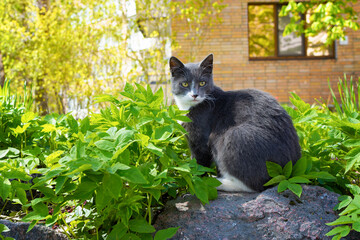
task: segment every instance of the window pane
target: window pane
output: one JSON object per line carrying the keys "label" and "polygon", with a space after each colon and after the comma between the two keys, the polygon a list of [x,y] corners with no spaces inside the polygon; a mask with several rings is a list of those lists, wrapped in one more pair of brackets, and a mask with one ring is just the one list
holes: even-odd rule
{"label": "window pane", "polygon": [[279,48],[278,47],[279,55],[280,56],[303,56],[304,54],[304,43],[302,35],[298,36],[297,35],[297,34],[293,32],[283,37],[283,33],[287,24],[289,24],[292,16],[290,13],[289,15],[280,17],[279,14],[281,10],[281,6],[279,6],[278,9],[278,42]]}
{"label": "window pane", "polygon": [[[333,54],[333,45],[327,46],[325,44],[327,37],[327,33],[325,32],[321,32],[315,36],[311,36],[307,37],[307,56],[332,56]],[[306,15],[306,20],[307,24],[310,24],[310,15],[308,12]]]}
{"label": "window pane", "polygon": [[250,57],[264,57],[275,56],[275,45],[274,30],[275,26],[274,15],[274,9],[273,5],[249,5],[248,9],[249,29],[249,51]]}
{"label": "window pane", "polygon": [[312,37],[308,37],[307,55],[310,56],[331,56],[332,54],[332,46],[325,46],[325,43],[327,38],[327,34],[326,32],[322,32],[317,35]]}

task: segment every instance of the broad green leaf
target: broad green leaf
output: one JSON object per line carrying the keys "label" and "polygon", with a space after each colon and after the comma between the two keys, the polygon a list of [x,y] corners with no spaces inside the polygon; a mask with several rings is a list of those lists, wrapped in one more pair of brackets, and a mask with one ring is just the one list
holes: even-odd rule
{"label": "broad green leaf", "polygon": [[126,233],[128,229],[126,227],[123,223],[117,223],[113,228],[109,235],[108,234],[107,240],[117,240],[122,239],[122,238]]}
{"label": "broad green leaf", "polygon": [[349,171],[355,164],[360,162],[360,147],[356,147],[358,148],[353,149],[346,154],[345,159],[347,160],[345,169],[345,173]]}
{"label": "broad green leaf", "polygon": [[282,175],[283,173],[282,167],[280,165],[270,161],[266,161],[267,173],[268,171],[269,176],[274,178],[275,177],[279,175]]}
{"label": "broad green leaf", "polygon": [[105,140],[100,140],[94,143],[99,149],[107,151],[114,151],[115,149],[115,143],[111,141]]}
{"label": "broad green leaf", "polygon": [[176,233],[179,228],[180,227],[172,227],[174,228],[169,228],[157,231],[155,235],[154,240],[164,240],[171,239]]}
{"label": "broad green leaf", "polygon": [[154,227],[148,223],[145,219],[134,219],[129,221],[129,229],[134,232],[141,233],[152,233],[156,231]]}
{"label": "broad green leaf", "polygon": [[56,127],[52,124],[45,124],[40,126],[43,128],[42,131],[43,132],[47,133],[50,132],[56,131]]}
{"label": "broad green leaf", "polygon": [[307,158],[305,157],[303,157],[301,158],[297,161],[293,167],[292,175],[293,177],[295,176],[299,176],[304,174],[307,168]]}
{"label": "broad green leaf", "polygon": [[282,172],[285,177],[288,178],[291,176],[292,170],[292,163],[290,160],[284,167]]}
{"label": "broad green leaf", "polygon": [[81,121],[80,125],[80,129],[83,134],[87,134],[86,133],[90,128],[90,121],[88,116],[86,117],[82,120]]}
{"label": "broad green leaf", "polygon": [[0,234],[3,232],[9,232],[10,230],[6,225],[2,224],[0,224]]}
{"label": "broad green leaf", "polygon": [[159,128],[156,128],[154,134],[154,138],[157,140],[163,141],[167,139],[172,135],[172,131],[173,131],[171,127],[171,126],[167,125],[169,126],[163,126]]}
{"label": "broad green leaf", "polygon": [[352,224],[354,222],[351,217],[347,216],[340,216],[339,218],[332,222],[328,223],[326,223],[326,225],[331,226],[339,225],[344,224]]}
{"label": "broad green leaf", "polygon": [[5,157],[10,150],[8,149],[4,149],[6,150],[0,150],[0,159]]}
{"label": "broad green leaf", "polygon": [[96,189],[96,193],[95,200],[96,206],[98,209],[98,211],[100,211],[104,209],[110,202],[113,199],[112,196],[107,190],[104,186],[104,184],[102,184]]}
{"label": "broad green leaf", "polygon": [[160,148],[156,146],[152,143],[149,143],[147,147],[146,148],[151,152],[159,156],[160,157],[164,156],[163,155],[163,149]]}
{"label": "broad green leaf", "polygon": [[21,121],[23,123],[27,123],[35,118],[36,114],[35,116],[35,113],[31,112],[29,112],[25,113],[23,116],[22,114]]}
{"label": "broad green leaf", "polygon": [[339,226],[333,229],[329,232],[324,235],[329,236],[331,236],[342,233],[342,232],[347,233],[345,232],[350,231],[350,227],[346,225],[344,226]]}
{"label": "broad green leaf", "polygon": [[288,190],[288,187],[290,183],[288,180],[284,180],[280,182],[277,189],[278,193],[285,191],[287,188]]}
{"label": "broad green leaf", "polygon": [[265,186],[270,186],[278,183],[284,180],[286,180],[286,177],[282,175],[278,175],[276,176],[268,181],[268,182],[263,185]]}
{"label": "broad green leaf", "polygon": [[26,130],[30,125],[30,123],[28,123],[24,124],[21,128],[21,126],[17,126],[14,130],[14,128],[10,128],[14,133],[15,134],[21,134],[25,132]]}
{"label": "broad green leaf", "polygon": [[306,178],[301,176],[296,176],[289,179],[290,184],[291,183],[310,183],[309,179]]}
{"label": "broad green leaf", "polygon": [[26,222],[36,220],[41,220],[47,217],[49,213],[48,207],[42,202],[32,205],[33,211],[26,215],[22,220]]}
{"label": "broad green leaf", "polygon": [[111,174],[105,173],[103,179],[103,184],[113,198],[118,199],[118,198],[120,195],[122,187],[122,179],[116,174]]}
{"label": "broad green leaf", "polygon": [[306,177],[313,178],[317,178],[331,181],[335,181],[337,179],[334,176],[327,172],[322,171],[320,172],[308,172],[310,173],[306,174]]}
{"label": "broad green leaf", "polygon": [[358,221],[352,224],[353,231],[354,230],[358,232],[360,232],[360,222]]}
{"label": "broad green leaf", "polygon": [[288,186],[289,191],[290,190],[300,198],[302,192],[302,188],[301,185],[292,183],[291,182]]}
{"label": "broad green leaf", "polygon": [[195,194],[198,199],[204,204],[209,202],[209,198],[208,193],[207,186],[200,178],[196,177],[193,182],[194,184]]}
{"label": "broad green leaf", "polygon": [[11,184],[9,180],[5,178],[5,180],[1,175],[0,178],[0,197],[2,198],[3,202],[5,202],[7,198],[8,197],[11,190]]}
{"label": "broad green leaf", "polygon": [[121,178],[130,182],[138,184],[145,184],[149,182],[144,178],[144,177],[142,173],[140,172],[138,168],[132,167],[130,169],[124,170],[118,170],[118,171],[120,178]]}
{"label": "broad green leaf", "polygon": [[46,157],[45,162],[47,164],[53,164],[57,162],[58,157],[59,157],[65,152],[61,150],[57,150],[59,151],[56,151],[52,153],[48,156]]}

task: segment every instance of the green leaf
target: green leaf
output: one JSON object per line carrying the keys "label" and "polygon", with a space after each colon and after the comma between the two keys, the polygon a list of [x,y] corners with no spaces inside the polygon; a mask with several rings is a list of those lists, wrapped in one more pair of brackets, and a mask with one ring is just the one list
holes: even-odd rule
{"label": "green leaf", "polygon": [[174,228],[169,228],[157,231],[155,235],[154,240],[166,240],[172,238],[176,233],[179,228],[180,227],[172,227]]}
{"label": "green leaf", "polygon": [[10,150],[11,149],[7,149],[3,150],[0,150],[0,159],[5,157]]}
{"label": "green leaf", "polygon": [[[338,234],[341,234],[342,235],[347,232],[350,232],[350,227],[346,225],[344,226],[340,226],[336,227],[329,232],[324,235],[329,236],[330,236]],[[345,237],[347,235],[346,233]]]}
{"label": "green leaf", "polygon": [[122,238],[126,233],[128,229],[126,227],[123,223],[117,223],[113,228],[112,230],[106,239],[109,240],[117,240],[122,239]]}
{"label": "green leaf", "polygon": [[353,149],[347,153],[347,154],[344,159],[346,159],[347,160],[345,169],[345,173],[349,171],[355,164],[360,162],[360,147],[356,147],[358,148]]}
{"label": "green leaf", "polygon": [[8,197],[11,190],[11,184],[9,180],[0,176],[0,197],[2,198],[3,202],[5,202],[7,198]]}
{"label": "green leaf", "polygon": [[80,125],[80,129],[83,134],[87,134],[86,133],[90,128],[90,121],[88,116],[86,117],[82,120],[81,121]]}
{"label": "green leaf", "polygon": [[326,225],[331,226],[345,224],[352,224],[354,222],[351,217],[347,216],[340,216],[339,218],[332,222],[328,223],[326,223]]}
{"label": "green leaf", "polygon": [[48,208],[44,203],[40,202],[31,206],[33,207],[33,211],[26,215],[22,220],[26,222],[36,220],[40,220],[45,219],[48,215]]}
{"label": "green leaf", "polygon": [[304,174],[307,168],[307,158],[305,157],[303,157],[301,158],[297,161],[293,167],[292,176],[299,176]]}
{"label": "green leaf", "polygon": [[156,128],[154,133],[154,137],[156,140],[163,141],[169,138],[172,134],[173,129],[168,125],[169,126],[165,126],[158,128]]}
{"label": "green leaf", "polygon": [[288,178],[291,176],[292,170],[292,163],[290,160],[284,167],[282,172],[285,177]]}
{"label": "green leaf", "polygon": [[94,143],[99,149],[107,151],[111,151],[115,150],[115,143],[111,141],[105,140],[100,140]]}
{"label": "green leaf", "polygon": [[280,182],[278,186],[278,190],[277,188],[278,193],[285,191],[287,188],[288,190],[288,187],[290,183],[288,180],[284,180]]}
{"label": "green leaf", "polygon": [[209,202],[209,198],[208,193],[207,186],[200,178],[196,177],[195,179],[194,177],[194,184],[195,194],[198,199],[204,204]]}
{"label": "green leaf", "polygon": [[274,178],[275,177],[279,175],[282,175],[283,171],[281,166],[280,165],[270,161],[266,161],[267,173],[268,171],[269,176]]}
{"label": "green leaf", "polygon": [[313,178],[317,178],[331,181],[335,181],[337,179],[334,176],[327,172],[322,171],[320,172],[308,172],[310,173],[306,174],[306,177]]}
{"label": "green leaf", "polygon": [[5,232],[9,232],[10,230],[6,225],[2,224],[0,224],[0,233]]}
{"label": "green leaf", "polygon": [[360,232],[360,222],[358,221],[352,224],[353,231],[354,230],[358,232]]}
{"label": "green leaf", "polygon": [[286,180],[286,177],[282,175],[278,175],[276,176],[270,180],[268,182],[264,184],[264,186],[268,186],[276,184],[284,180]]}
{"label": "green leaf", "polygon": [[154,227],[148,223],[145,219],[134,219],[129,221],[129,229],[134,232],[141,233],[152,233],[156,231]]}
{"label": "green leaf", "polygon": [[98,209],[98,211],[100,211],[104,209],[110,202],[113,199],[111,195],[107,190],[104,185],[105,184],[101,184],[96,190],[96,195],[95,200],[96,206]]}
{"label": "green leaf", "polygon": [[22,114],[21,121],[23,123],[27,123],[35,118],[36,114],[35,116],[35,113],[31,112],[29,112],[25,113],[23,116]]}
{"label": "green leaf", "polygon": [[310,180],[306,178],[301,176],[296,176],[289,179],[290,184],[291,183],[309,183],[312,181],[308,181]]}
{"label": "green leaf", "polygon": [[138,168],[132,167],[130,169],[124,170],[118,170],[118,171],[120,178],[124,179],[130,182],[138,184],[145,184],[149,182],[144,178],[144,177],[142,173],[140,172]]}
{"label": "green leaf", "polygon": [[111,174],[105,173],[103,178],[103,182],[104,186],[112,197],[116,199],[120,196],[121,191],[122,187],[122,179],[116,174]]}
{"label": "green leaf", "polygon": [[155,154],[160,157],[164,156],[163,155],[163,149],[160,148],[155,146],[153,143],[149,143],[147,147],[146,148],[151,152]]}
{"label": "green leaf", "polygon": [[301,185],[292,183],[291,182],[288,186],[289,191],[290,190],[300,198],[302,192],[302,188]]}

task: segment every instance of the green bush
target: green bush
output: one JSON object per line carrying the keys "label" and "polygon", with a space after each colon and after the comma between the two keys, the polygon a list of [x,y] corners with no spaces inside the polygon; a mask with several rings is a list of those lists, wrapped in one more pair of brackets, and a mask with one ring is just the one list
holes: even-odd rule
{"label": "green bush", "polygon": [[[344,209],[337,220],[327,224],[333,226],[340,225],[327,234],[330,236],[334,235],[333,239],[339,239],[348,235],[351,230],[360,231],[360,206],[359,202],[360,196],[359,180],[360,166],[360,122],[359,99],[360,88],[359,84],[352,81],[348,81],[345,76],[344,80],[340,79],[338,85],[339,100],[338,102],[335,94],[330,85],[329,86],[332,94],[334,105],[334,111],[330,110],[327,105],[323,103],[315,104],[311,106],[303,101],[296,94],[292,94],[291,102],[294,107],[284,106],[292,118],[299,137],[302,150],[302,159],[300,159],[301,164],[296,164],[294,168],[287,166],[283,169],[279,166],[272,166],[275,164],[269,164],[268,171],[272,173],[273,178],[266,184],[279,184],[278,189],[280,192],[288,188],[296,194],[300,196],[302,190],[300,185],[296,186],[297,182],[294,180],[299,180],[298,183],[309,183],[306,179],[311,180],[311,184],[319,185],[343,195],[339,198],[340,203],[336,206],[336,210]],[[274,175],[274,169],[278,171]],[[293,180],[298,175],[301,179],[297,178]]]}
{"label": "green bush", "polygon": [[[191,159],[184,136],[186,132],[177,121],[189,121],[183,112],[172,106],[168,107],[163,104],[164,98],[162,89],[154,94],[148,85],[147,89],[140,85],[134,86],[127,84],[122,94],[125,98],[120,100],[108,95],[98,97],[97,102],[108,102],[109,106],[97,114],[92,114],[78,122],[70,115],[49,115],[42,118],[29,111],[24,111],[17,117],[18,121],[7,130],[9,136],[15,137],[18,141],[7,141],[6,149],[0,151],[0,196],[3,201],[21,204],[25,216],[21,216],[23,221],[31,221],[30,230],[36,223],[44,223],[49,226],[61,227],[70,238],[83,239],[152,239],[153,233],[156,239],[168,239],[176,233],[177,227],[155,232],[152,222],[154,214],[160,209],[167,200],[185,192],[195,194],[204,204],[218,195],[215,187],[220,184],[215,178],[202,176],[213,170],[197,165],[195,159]],[[14,109],[5,112],[2,108],[1,117]]]}

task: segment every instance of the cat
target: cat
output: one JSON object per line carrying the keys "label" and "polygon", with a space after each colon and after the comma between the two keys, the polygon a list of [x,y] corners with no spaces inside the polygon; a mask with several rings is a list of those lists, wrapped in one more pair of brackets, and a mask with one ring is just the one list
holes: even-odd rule
{"label": "cat", "polygon": [[183,127],[188,131],[187,137],[192,156],[196,159],[197,163],[206,167],[210,167],[214,161],[217,168],[218,180],[222,183],[217,190],[232,192],[259,192],[265,189],[263,185],[270,179],[266,167],[266,161],[271,161],[283,166],[291,160],[294,164],[301,156],[301,151],[297,134],[289,115],[271,95],[262,91],[254,89],[247,89],[235,91],[224,91],[213,83],[213,54],[209,54],[201,63],[190,63],[184,64],[177,58],[173,56],[169,61],[171,76],[171,89],[178,108],[182,110],[189,110],[187,116],[193,121],[188,123],[182,123]]}

